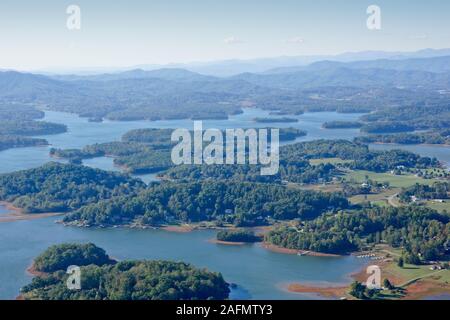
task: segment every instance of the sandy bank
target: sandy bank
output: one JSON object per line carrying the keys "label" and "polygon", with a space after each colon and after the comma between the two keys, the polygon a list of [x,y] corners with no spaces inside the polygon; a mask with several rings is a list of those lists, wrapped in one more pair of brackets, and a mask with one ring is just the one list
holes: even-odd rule
{"label": "sandy bank", "polygon": [[295,255],[311,256],[320,257],[339,257],[342,255],[330,254],[322,253],[304,250],[290,249],[281,247],[271,244],[265,242],[261,244],[262,247],[270,251],[279,253]]}
{"label": "sandy bank", "polygon": [[58,216],[63,215],[63,213],[40,213],[32,214],[24,213],[22,209],[16,207],[12,204],[7,202],[0,202],[0,205],[4,206],[7,210],[12,212],[6,214],[0,215],[0,223],[12,222],[16,221],[31,220],[42,219],[42,218]]}
{"label": "sandy bank", "polygon": [[[434,275],[427,278],[423,278],[412,283],[404,287],[406,290],[404,296],[399,299],[403,300],[420,300],[432,296],[436,296],[450,292],[450,284],[446,283],[438,282]],[[324,298],[335,299],[344,298],[355,299],[348,294],[350,288],[350,284],[346,286],[331,286],[325,287],[318,285],[308,285],[297,283],[287,285],[287,291],[295,293],[309,293],[318,294]],[[389,279],[390,282],[396,286],[400,286],[405,283],[408,279],[397,275],[390,272],[388,267],[390,262],[375,262],[382,269],[382,279]],[[367,267],[368,266],[375,263],[370,262],[359,271],[351,275],[352,279],[359,282],[364,283],[366,282],[368,275],[366,271]]]}
{"label": "sandy bank", "polygon": [[343,297],[347,297],[347,290],[348,290],[346,286],[334,287],[327,287],[313,286],[298,284],[290,284],[287,288],[288,292],[298,293],[302,293],[317,294],[325,298],[332,299],[338,299]]}
{"label": "sandy bank", "polygon": [[254,243],[239,242],[235,242],[223,241],[215,239],[209,239],[208,242],[215,244],[223,245],[234,246],[242,246],[248,244],[252,244]]}
{"label": "sandy bank", "polygon": [[161,227],[161,229],[169,232],[184,233],[186,233],[194,231],[196,229],[193,227],[188,225],[184,225],[178,226],[179,225],[176,225],[172,226],[167,226]]}

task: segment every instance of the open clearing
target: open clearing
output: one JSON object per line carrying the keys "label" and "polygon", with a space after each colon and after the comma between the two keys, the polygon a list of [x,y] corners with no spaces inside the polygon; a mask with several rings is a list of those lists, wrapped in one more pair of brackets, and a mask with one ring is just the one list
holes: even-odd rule
{"label": "open clearing", "polygon": [[376,173],[368,171],[358,170],[346,172],[345,177],[347,181],[353,181],[356,183],[363,183],[367,181],[366,177],[371,180],[376,181],[381,183],[385,182],[389,183],[391,187],[400,188],[404,188],[412,186],[417,183],[421,184],[430,185],[440,180],[434,179],[424,179],[420,177],[413,175],[406,175],[408,174],[400,175],[396,175],[389,173]]}

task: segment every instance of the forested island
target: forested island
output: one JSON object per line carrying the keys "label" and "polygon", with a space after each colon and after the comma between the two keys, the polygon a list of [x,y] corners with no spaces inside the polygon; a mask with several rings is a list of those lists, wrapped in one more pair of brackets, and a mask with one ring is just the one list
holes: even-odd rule
{"label": "forested island", "polygon": [[[30,283],[21,289],[21,297],[27,300],[220,300],[227,299],[230,291],[229,284],[225,282],[221,274],[202,269],[198,269],[188,264],[181,262],[136,260],[132,261],[116,261],[110,258],[104,250],[92,244],[61,244],[50,247],[35,259],[32,270],[36,275]],[[81,290],[69,290],[66,284],[69,276],[66,271],[70,265],[75,265],[81,268],[80,278]]]}
{"label": "forested island", "polygon": [[294,118],[284,117],[280,117],[282,118],[255,118],[254,121],[258,123],[294,123],[299,121],[298,119]]}
{"label": "forested island", "polygon": [[260,236],[255,235],[255,233],[251,231],[247,230],[222,230],[217,233],[216,237],[219,242],[242,243],[253,243],[262,241],[262,237]]}
{"label": "forested island", "polygon": [[326,129],[357,129],[363,127],[364,124],[360,122],[356,121],[329,121],[331,122],[326,122],[321,126]]}

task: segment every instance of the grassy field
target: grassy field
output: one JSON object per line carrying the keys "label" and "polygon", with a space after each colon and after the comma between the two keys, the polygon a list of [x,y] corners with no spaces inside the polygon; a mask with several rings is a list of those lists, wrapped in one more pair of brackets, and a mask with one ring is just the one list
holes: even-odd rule
{"label": "grassy field", "polygon": [[308,184],[302,185],[294,183],[289,183],[288,186],[290,188],[305,190],[317,191],[326,192],[340,192],[342,191],[342,187],[341,185],[337,183],[323,184]]}
{"label": "grassy field", "polygon": [[383,206],[387,206],[389,205],[388,201],[388,197],[392,196],[398,193],[401,190],[398,188],[393,188],[377,194],[361,195],[357,195],[349,198],[350,202],[354,204],[359,204],[367,202],[378,205]]}
{"label": "grassy field", "polygon": [[403,188],[412,186],[416,184],[416,183],[430,185],[431,185],[439,180],[433,179],[425,179],[418,177],[414,175],[395,175],[388,173],[376,173],[368,171],[358,170],[346,172],[345,177],[347,181],[353,181],[356,183],[364,183],[366,180],[366,176],[371,180],[376,181],[381,183],[385,182],[389,183],[391,187],[399,188]]}
{"label": "grassy field", "polygon": [[450,202],[448,199],[447,201],[443,203],[439,203],[432,201],[426,201],[424,205],[437,211],[442,213],[442,212],[446,211],[450,213]]}
{"label": "grassy field", "polygon": [[405,283],[400,284],[405,285],[414,280],[421,278],[433,277],[433,279],[441,283],[445,283],[450,281],[450,270],[430,270],[430,266],[427,265],[419,266],[405,264],[404,268],[400,268],[394,262],[386,267],[385,271],[391,274],[400,278],[406,279]]}

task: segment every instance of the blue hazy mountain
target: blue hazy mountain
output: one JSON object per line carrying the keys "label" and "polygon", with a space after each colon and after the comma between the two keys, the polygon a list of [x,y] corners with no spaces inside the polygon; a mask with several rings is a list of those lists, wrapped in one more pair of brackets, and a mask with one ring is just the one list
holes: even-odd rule
{"label": "blue hazy mountain", "polygon": [[58,75],[51,77],[58,80],[77,81],[87,80],[94,81],[107,81],[131,79],[160,79],[174,81],[202,81],[213,80],[214,77],[202,75],[185,69],[177,68],[163,68],[161,69],[149,70],[137,69],[121,72],[110,73],[91,75]]}
{"label": "blue hazy mountain", "polygon": [[425,49],[413,52],[397,52],[375,51],[350,52],[334,55],[285,56],[279,57],[260,58],[243,60],[239,59],[205,62],[179,63],[175,63],[163,65],[151,64],[142,64],[129,67],[113,67],[81,68],[49,69],[38,71],[38,73],[47,74],[63,74],[92,75],[114,73],[118,73],[140,69],[147,71],[163,69],[182,69],[206,75],[225,77],[245,73],[262,73],[272,69],[287,67],[293,67],[306,66],[319,61],[351,62],[386,59],[393,60],[398,60],[422,58],[429,58],[445,56],[450,56],[450,49]]}
{"label": "blue hazy mountain", "polygon": [[[445,96],[435,94],[438,90],[446,90],[450,85],[450,56],[439,57],[402,59],[386,59],[345,63],[333,61],[320,61],[301,68],[294,67],[278,69],[275,73],[243,73],[229,77],[216,77],[203,75],[189,70],[168,68],[153,70],[137,69],[121,72],[85,76],[71,75],[48,76],[10,71],[0,73],[0,104],[16,103],[46,106],[52,110],[72,112],[94,119],[108,118],[113,120],[205,118],[221,119],[241,111],[242,105],[251,101],[268,108],[283,105],[306,104],[317,109],[317,104],[321,103],[321,108],[326,108],[326,101],[312,101],[307,89],[322,89],[335,98],[340,90],[357,97],[385,99],[389,90],[392,100],[395,95],[399,100],[424,98],[424,89],[432,96],[433,91],[439,104]],[[369,102],[356,99],[351,107]],[[408,92],[391,92],[398,89],[409,89]],[[375,97],[370,89],[380,89]],[[418,90],[422,92],[419,97],[414,92]]]}
{"label": "blue hazy mountain", "polygon": [[290,73],[302,71],[318,71],[344,68],[353,69],[378,69],[404,71],[422,71],[440,73],[450,72],[450,55],[446,56],[427,58],[395,59],[384,59],[359,61],[344,63],[345,62],[329,61],[331,60],[317,62],[307,66],[295,66],[272,69],[265,72],[265,74]]}

